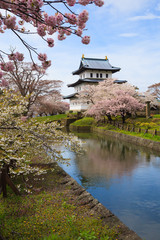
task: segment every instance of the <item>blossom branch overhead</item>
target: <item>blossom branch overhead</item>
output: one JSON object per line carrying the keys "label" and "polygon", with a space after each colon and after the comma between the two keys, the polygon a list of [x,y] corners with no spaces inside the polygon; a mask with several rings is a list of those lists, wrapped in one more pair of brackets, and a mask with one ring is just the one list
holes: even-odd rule
{"label": "blossom branch overhead", "polygon": [[[0,33],[4,34],[9,28],[13,33],[17,35],[17,36],[28,50],[31,56],[32,52],[36,53],[39,57],[37,50],[24,41],[20,34],[37,34],[47,43],[49,47],[54,47],[54,39],[48,36],[52,36],[56,33],[58,33],[58,40],[62,41],[72,34],[76,35],[81,38],[81,42],[84,44],[89,44],[90,40],[90,36],[83,36],[83,33],[86,27],[86,24],[89,18],[89,14],[87,10],[84,10],[77,15],[71,8],[78,4],[84,6],[88,5],[92,3],[99,7],[103,6],[104,2],[103,0],[54,0],[50,1],[50,0],[5,0],[0,0]],[[62,3],[65,7],[67,12],[62,12],[61,8],[56,6],[60,6]],[[46,12],[45,12],[47,5],[51,11],[52,11],[52,15],[50,15]],[[29,28],[27,23],[34,27],[35,31],[33,33]],[[5,12],[1,10],[6,10]]]}

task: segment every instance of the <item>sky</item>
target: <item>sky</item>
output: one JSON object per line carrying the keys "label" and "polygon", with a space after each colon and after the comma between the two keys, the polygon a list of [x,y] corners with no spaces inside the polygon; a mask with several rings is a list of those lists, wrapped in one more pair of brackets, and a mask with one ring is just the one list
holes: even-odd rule
{"label": "sky", "polygon": [[[68,88],[67,85],[78,80],[78,76],[73,76],[72,72],[78,69],[81,59],[83,53],[85,57],[100,58],[104,58],[107,56],[111,65],[121,68],[121,71],[113,74],[113,78],[122,80],[126,80],[131,84],[137,86],[142,93],[147,90],[148,86],[160,82],[160,1],[156,0],[104,0],[105,3],[103,7],[99,8],[91,4],[85,7],[76,6],[75,11],[79,13],[82,9],[87,9],[89,13],[89,20],[87,24],[87,30],[84,34],[91,36],[91,41],[89,45],[85,45],[81,43],[81,38],[74,36],[69,36],[65,41],[58,41],[55,35],[55,46],[52,48],[48,48],[46,44],[41,40],[39,36],[34,35],[25,37],[29,44],[37,48],[38,52],[42,53],[46,52],[49,58],[52,62],[52,66],[47,70],[47,79],[63,80],[62,93],[65,96],[74,92],[74,88]],[[27,52],[21,42],[8,29],[5,34],[1,34],[1,50],[8,52],[10,47],[16,48],[16,51],[23,52],[25,53],[25,60],[28,61],[29,57]]]}

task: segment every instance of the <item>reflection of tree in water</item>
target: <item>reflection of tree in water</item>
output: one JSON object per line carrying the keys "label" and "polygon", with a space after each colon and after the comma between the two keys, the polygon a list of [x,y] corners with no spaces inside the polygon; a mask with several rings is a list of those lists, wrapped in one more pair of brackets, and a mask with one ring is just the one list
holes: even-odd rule
{"label": "reflection of tree in water", "polygon": [[[82,180],[85,179],[84,183],[90,180],[94,182],[94,179],[91,180],[90,177],[94,178],[99,176],[107,178],[108,180],[114,177],[121,177],[124,175],[130,175],[135,168],[140,164],[144,163],[149,164],[150,159],[153,160],[151,153],[138,150],[136,145],[132,145],[128,143],[121,142],[120,140],[116,140],[112,138],[104,138],[100,137],[99,139],[90,139],[86,145],[87,152],[83,156],[77,156],[77,163],[79,168],[83,175]],[[160,158],[159,160],[159,166],[160,164]]]}

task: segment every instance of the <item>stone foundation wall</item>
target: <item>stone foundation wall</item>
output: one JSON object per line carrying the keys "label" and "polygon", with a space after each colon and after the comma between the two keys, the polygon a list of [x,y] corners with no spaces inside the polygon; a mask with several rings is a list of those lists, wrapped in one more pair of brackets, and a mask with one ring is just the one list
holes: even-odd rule
{"label": "stone foundation wall", "polygon": [[108,130],[97,128],[96,127],[92,128],[92,130],[93,132],[102,134],[114,137],[118,139],[119,139],[138,145],[145,147],[150,148],[156,151],[160,151],[160,142],[153,141],[148,139],[144,139],[139,137],[128,135],[121,133]]}
{"label": "stone foundation wall", "polygon": [[91,126],[79,126],[69,125],[69,129],[72,133],[72,131],[75,132],[90,132],[91,130]]}

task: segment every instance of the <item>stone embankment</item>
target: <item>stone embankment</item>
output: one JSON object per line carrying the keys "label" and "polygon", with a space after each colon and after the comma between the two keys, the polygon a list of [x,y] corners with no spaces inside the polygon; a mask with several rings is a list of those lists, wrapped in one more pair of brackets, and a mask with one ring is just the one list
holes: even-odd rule
{"label": "stone embankment", "polygon": [[153,141],[148,139],[146,139],[139,137],[129,135],[113,131],[102,129],[95,127],[93,129],[92,127],[92,132],[99,133],[105,135],[114,137],[118,139],[120,139],[124,141],[128,141],[127,142],[135,144],[140,146],[149,148],[156,151],[160,151],[160,142]]}
{"label": "stone embankment", "polygon": [[77,201],[79,205],[84,205],[88,207],[89,214],[100,218],[104,224],[111,228],[115,227],[115,232],[117,229],[118,235],[117,240],[142,240],[135,232],[131,230],[125,225],[111,212],[105,207],[96,199],[81,186],[69,175],[65,172],[62,168],[58,167],[59,174],[63,175],[63,179],[60,183],[70,187],[71,195],[73,195],[76,203]]}
{"label": "stone embankment", "polygon": [[160,151],[160,142],[153,141],[148,139],[146,139],[139,137],[134,136],[110,130],[107,130],[96,127],[86,126],[77,126],[69,125],[69,130],[75,132],[89,132],[98,133],[109,136],[114,137],[118,139],[120,139],[127,142],[135,144],[140,146],[149,148],[156,151]]}

